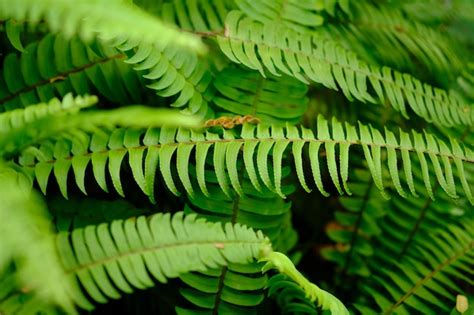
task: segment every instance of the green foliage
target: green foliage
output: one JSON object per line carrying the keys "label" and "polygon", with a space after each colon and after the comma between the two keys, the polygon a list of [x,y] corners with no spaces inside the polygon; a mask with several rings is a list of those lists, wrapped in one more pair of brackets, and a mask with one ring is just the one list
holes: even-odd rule
{"label": "green foliage", "polygon": [[0,0],[0,293],[0,314],[92,314],[96,313],[191,314],[467,314],[472,309],[474,248],[472,219],[474,172],[473,122],[474,80],[472,0],[389,1],[307,0],[79,0]]}

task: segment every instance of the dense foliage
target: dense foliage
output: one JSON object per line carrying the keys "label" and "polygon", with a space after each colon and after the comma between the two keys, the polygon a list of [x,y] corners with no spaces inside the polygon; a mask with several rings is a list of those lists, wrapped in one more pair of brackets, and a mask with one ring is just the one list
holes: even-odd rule
{"label": "dense foliage", "polygon": [[251,314],[474,314],[474,132],[474,2],[467,0],[77,0],[0,0],[0,314]]}

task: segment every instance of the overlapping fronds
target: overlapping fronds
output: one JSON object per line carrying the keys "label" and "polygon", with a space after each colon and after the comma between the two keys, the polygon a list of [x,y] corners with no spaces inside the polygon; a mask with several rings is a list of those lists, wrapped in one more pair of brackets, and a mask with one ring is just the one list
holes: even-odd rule
{"label": "overlapping fronds", "polygon": [[403,16],[402,11],[388,6],[381,6],[377,7],[365,2],[354,3],[355,13],[349,20],[332,24],[325,29],[329,37],[343,42],[348,49],[354,50],[361,56],[369,61],[374,60],[379,64],[386,65],[413,73],[420,72],[418,67],[421,62],[437,81],[448,87],[462,69],[464,63],[461,57],[463,50],[445,35],[420,23],[414,22]]}
{"label": "overlapping fronds", "polygon": [[267,283],[268,289],[268,296],[275,299],[280,308],[282,314],[319,314],[314,303],[310,301],[306,295],[305,291],[287,276],[283,274],[278,274],[270,278]]}
{"label": "overlapping fronds", "polygon": [[77,37],[66,41],[63,36],[49,34],[40,40],[27,46],[24,52],[18,57],[13,53],[6,56],[3,62],[3,72],[0,78],[0,111],[9,110],[14,108],[23,107],[41,102],[48,102],[51,98],[63,96],[68,93],[73,93],[78,95],[87,94],[91,91],[96,91],[111,101],[121,104],[137,103],[141,101],[140,83],[139,76],[135,74],[132,68],[121,61],[126,56],[121,52],[113,48],[86,46]]}
{"label": "overlapping fronds", "polygon": [[387,201],[382,197],[372,181],[369,170],[364,169],[355,169],[349,186],[352,193],[352,196],[343,196],[338,199],[343,209],[339,210],[335,212],[335,218],[336,222],[328,224],[326,228],[326,232],[330,239],[337,243],[333,246],[329,246],[322,249],[321,253],[324,258],[337,264],[341,270],[342,277],[349,275],[354,275],[366,277],[371,273],[368,265],[375,251],[372,238],[381,235],[380,220],[387,212]]}
{"label": "overlapping fronds", "polygon": [[261,122],[268,123],[298,123],[308,106],[307,87],[296,79],[287,76],[279,77],[270,76],[266,78],[261,77],[258,73],[245,71],[244,69],[236,67],[227,67],[217,75],[214,84],[217,92],[213,99],[213,103],[218,107],[224,111],[222,115],[229,113],[244,115],[251,115],[260,119]]}
{"label": "overlapping fronds", "polygon": [[278,252],[272,252],[262,256],[261,261],[267,262],[262,269],[263,272],[267,271],[273,268],[277,269],[281,273],[287,276],[297,284],[298,284],[305,293],[306,297],[312,302],[316,303],[323,310],[330,310],[332,314],[349,315],[349,311],[346,308],[343,303],[330,293],[320,288],[306,279],[295,267],[289,258],[283,254]]}
{"label": "overlapping fronds", "polygon": [[391,314],[395,313],[404,314],[418,313],[431,314],[440,314],[449,312],[455,303],[456,295],[464,293],[462,282],[472,287],[474,274],[472,268],[474,261],[474,247],[473,232],[474,222],[468,219],[462,226],[448,225],[437,231],[432,231],[432,236],[426,241],[418,244],[417,249],[422,255],[405,256],[401,261],[393,260],[391,266],[378,265],[382,270],[380,275],[373,278],[371,282],[364,285],[363,289],[369,298],[374,301],[376,306],[357,304],[356,307],[364,314]]}
{"label": "overlapping fronds", "polygon": [[159,46],[176,45],[192,50],[203,51],[204,47],[199,38],[189,34],[182,33],[164,24],[159,20],[126,1],[108,1],[104,0],[96,1],[88,0],[77,2],[72,2],[68,0],[46,0],[42,1],[28,0],[20,0],[12,2],[8,0],[1,0],[0,5],[0,19],[13,19],[35,23],[45,20],[52,32],[60,32],[69,38],[77,34],[86,42],[96,38],[106,41],[112,41],[124,39],[128,41]]}
{"label": "overlapping fronds", "polygon": [[[265,23],[258,22],[244,16],[242,12],[232,11],[228,16],[226,22],[226,34],[216,36],[220,47],[229,60],[259,71],[264,77],[267,71],[275,76],[283,73],[292,76],[305,83],[313,82],[320,83],[331,89],[341,90],[348,99],[355,99],[365,102],[376,102],[376,98],[383,100],[387,99],[394,108],[408,118],[407,106],[419,116],[430,122],[448,126],[464,124],[472,125],[474,118],[473,108],[458,96],[422,83],[410,75],[403,74],[386,67],[381,68],[369,65],[359,60],[355,54],[346,50],[335,42],[321,38],[317,35],[297,33],[281,25],[269,22]],[[371,88],[375,91],[375,95],[370,91]]]}
{"label": "overlapping fronds", "polygon": [[[265,189],[260,192],[256,191],[245,172],[239,171],[239,179],[243,192],[243,196],[232,192],[229,197],[220,189],[216,175],[208,170],[213,170],[213,164],[208,160],[206,164],[206,186],[209,196],[197,191],[187,197],[189,204],[184,208],[185,213],[195,213],[209,221],[233,223],[237,222],[262,231],[272,241],[272,247],[280,251],[286,252],[296,244],[297,236],[291,225],[290,209],[291,203],[282,199],[275,193]],[[262,274],[258,265],[254,264],[249,266],[233,265],[204,272],[181,276],[185,286],[181,291],[184,298],[195,306],[186,308],[182,307],[178,309],[178,313],[192,312],[197,310],[215,313],[255,313],[255,308],[264,300],[263,289],[267,280],[266,276]],[[189,172],[192,178],[196,176],[196,169],[191,165]],[[292,187],[285,185],[283,188],[286,194],[292,192]],[[243,170],[243,163],[239,162],[236,166],[239,170]],[[283,177],[290,175],[287,167],[283,172]]]}
{"label": "overlapping fronds", "polygon": [[[118,126],[122,126],[136,128],[142,128],[150,126],[174,125],[177,126],[198,127],[200,121],[196,117],[186,116],[172,110],[160,108],[151,108],[138,105],[111,110],[80,112],[73,114],[69,114],[65,120],[65,113],[58,113],[35,121],[27,125],[12,129],[4,133],[0,133],[0,156],[9,156],[14,155],[29,146],[34,145],[50,138],[54,138],[61,134],[66,138],[75,132],[82,131],[91,133],[97,131],[99,127],[112,128]],[[87,96],[83,97],[77,97],[70,102],[82,103],[86,102],[95,102],[96,98],[92,96]],[[72,138],[75,143],[81,147],[88,144],[83,142],[84,138],[79,135],[73,135]],[[55,152],[63,157],[68,148],[61,144],[62,148]],[[95,135],[101,135],[100,131]]]}
{"label": "overlapping fronds", "polygon": [[213,314],[256,314],[256,308],[264,299],[264,288],[267,281],[267,276],[261,273],[261,268],[257,263],[244,265],[240,264],[231,264],[227,267],[217,269],[213,269],[203,272],[189,273],[179,277],[187,286],[180,289],[181,295],[187,300],[195,306],[191,308],[177,307],[177,314],[193,314],[203,312],[207,312]]}
{"label": "overlapping fronds", "polygon": [[152,81],[146,87],[156,91],[157,94],[163,97],[176,97],[171,105],[172,107],[183,108],[183,111],[189,114],[196,114],[202,117],[208,117],[212,116],[212,112],[208,106],[208,100],[211,98],[212,92],[207,90],[211,80],[211,75],[205,61],[199,59],[197,55],[186,51],[181,51],[172,46],[157,48],[151,45],[143,44],[138,45],[133,51],[127,43],[118,46],[119,49],[133,55],[124,62],[134,65],[134,70],[146,72],[142,77]]}
{"label": "overlapping fronds", "polygon": [[[126,102],[127,98],[133,100],[140,94],[134,74],[127,73],[125,64],[112,65],[106,61],[113,59],[121,59],[129,55],[125,62],[131,64],[135,70],[143,72],[143,77],[151,81],[147,86],[162,97],[176,97],[171,106],[178,107],[185,107],[185,111],[191,114],[199,113],[202,117],[211,116],[205,93],[210,81],[210,75],[205,62],[199,59],[194,51],[181,49],[185,47],[193,47],[200,50],[205,46],[192,35],[180,32],[147,15],[135,6],[114,2],[113,5],[121,6],[121,13],[115,12],[108,1],[96,3],[88,1],[76,5],[62,0],[52,0],[59,2],[60,6],[54,8],[60,12],[71,8],[70,27],[61,28],[61,34],[67,38],[72,37],[75,33],[68,34],[68,31],[75,29],[77,23],[83,23],[84,31],[77,34],[89,36],[98,33],[92,38],[107,39],[102,51],[104,55],[98,58],[81,44],[73,41],[70,51],[65,50],[69,42],[61,44],[50,38],[30,47],[33,52],[37,49],[44,58],[36,61],[34,52],[23,57],[26,67],[32,67],[31,62],[38,62],[38,70],[34,64],[32,69],[24,69],[24,78],[12,78],[9,72],[20,68],[18,59],[12,54],[5,62],[5,79],[8,91],[15,97],[24,92],[30,92],[22,97],[32,97],[32,89],[47,86],[45,90],[50,92],[42,101],[52,97],[49,85],[56,80],[64,80],[64,77],[72,77],[71,81],[76,93],[83,94],[91,89],[85,85],[83,71],[99,91],[104,90],[104,94],[108,96],[112,94],[114,102]],[[105,72],[106,82],[91,69],[95,64],[101,64],[101,71]],[[108,12],[119,15],[112,23],[107,23]],[[49,17],[53,19],[53,24],[59,23],[54,14],[47,14],[44,18],[48,21]],[[158,23],[165,30],[157,30],[148,22]],[[82,16],[87,8],[93,11],[94,15]],[[96,25],[97,21],[105,25],[106,33]],[[42,4],[30,5],[35,9],[43,10]],[[45,62],[45,60],[56,60],[57,66]],[[122,14],[131,21],[119,21]],[[120,30],[125,28],[130,32],[129,37]],[[135,18],[131,18],[130,12],[140,13]],[[126,72],[120,76],[110,74],[117,72]],[[10,101],[12,95],[5,95],[6,101]],[[122,83],[118,78],[122,76],[127,83]],[[114,28],[114,23],[120,23],[120,28]],[[26,0],[18,3],[24,6]],[[39,102],[32,100],[28,104]]]}
{"label": "overlapping fronds", "polygon": [[166,22],[177,25],[181,29],[188,31],[192,31],[205,34],[208,33],[223,31],[226,16],[229,11],[236,8],[234,4],[234,0],[216,0],[212,1],[202,0],[168,0],[157,6],[155,1],[149,5],[150,9],[155,9],[157,14]]}
{"label": "overlapping fronds", "polygon": [[[143,216],[126,220],[118,220],[108,224],[77,229],[71,233],[61,232],[57,238],[57,248],[67,273],[72,277],[76,278],[93,301],[103,303],[110,299],[117,299],[124,293],[131,293],[135,288],[144,289],[154,285],[154,279],[164,283],[169,279],[191,271],[205,271],[210,268],[225,266],[229,263],[246,264],[259,257],[262,251],[271,250],[269,240],[260,232],[255,232],[251,229],[238,224],[234,225],[229,223],[224,226],[220,223],[210,223],[191,214],[184,217],[182,212],[178,212],[172,217],[168,214],[157,214],[147,218]],[[84,294],[77,290],[70,293],[77,304],[83,308],[92,310],[93,306]]]}
{"label": "overlapping fronds", "polygon": [[[148,196],[152,196],[156,170],[159,169],[169,190],[176,195],[180,194],[171,171],[172,159],[175,154],[179,180],[188,194],[193,195],[195,184],[191,182],[188,171],[191,157],[195,158],[197,184],[202,192],[207,196],[204,162],[208,156],[213,159],[214,170],[219,186],[229,196],[233,190],[242,196],[242,190],[236,165],[239,155],[243,157],[245,169],[252,184],[259,192],[263,186],[283,197],[282,184],[282,165],[285,153],[291,147],[298,179],[304,189],[310,191],[303,170],[303,147],[307,144],[313,178],[317,188],[324,196],[328,194],[322,183],[319,156],[320,147],[324,146],[327,164],[332,182],[340,194],[351,193],[347,186],[350,147],[361,147],[376,187],[386,196],[383,172],[388,167],[391,180],[398,193],[403,196],[408,195],[407,188],[400,184],[400,174],[398,163],[403,164],[403,173],[411,194],[417,196],[418,187],[414,187],[412,165],[413,161],[419,161],[422,170],[424,186],[429,196],[434,199],[431,182],[434,174],[437,181],[450,198],[457,198],[456,186],[461,186],[470,202],[474,202],[469,181],[465,176],[464,165],[474,162],[474,152],[467,147],[463,148],[454,138],[449,145],[427,133],[423,135],[416,132],[410,134],[399,131],[399,141],[393,132],[385,129],[385,137],[376,129],[360,124],[358,130],[350,124],[343,125],[334,118],[330,129],[327,122],[321,115],[318,119],[317,136],[310,130],[289,125],[285,128],[276,126],[245,124],[239,134],[234,130],[224,130],[222,136],[208,131],[204,133],[177,128],[150,129],[145,133],[135,130],[116,129],[111,133],[97,133],[92,136],[42,144],[37,150],[29,150],[22,158],[23,165],[28,168],[33,167],[40,186],[45,193],[49,177],[53,173],[64,193],[68,173],[72,167],[77,185],[85,193],[84,176],[86,167],[91,163],[96,181],[104,191],[108,191],[105,173],[107,169],[117,193],[123,194],[120,182],[120,167],[126,154],[136,182]],[[382,166],[382,153],[387,154],[387,167]],[[429,167],[427,156],[434,167]]]}

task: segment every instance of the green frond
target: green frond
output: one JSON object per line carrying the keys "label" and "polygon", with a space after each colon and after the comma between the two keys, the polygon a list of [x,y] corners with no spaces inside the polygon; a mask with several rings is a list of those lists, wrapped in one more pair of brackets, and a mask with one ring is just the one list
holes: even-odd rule
{"label": "green frond", "polygon": [[[156,214],[148,218],[142,216],[100,225],[77,229],[71,233],[61,232],[57,237],[57,248],[67,274],[77,279],[92,300],[99,303],[104,303],[111,299],[117,299],[124,293],[131,293],[135,288],[142,289],[154,286],[154,279],[163,283],[172,278],[191,271],[199,271],[204,272],[210,268],[229,265],[229,263],[246,264],[259,257],[262,250],[268,251],[271,246],[268,239],[260,232],[255,232],[251,229],[238,224],[233,224],[210,223],[191,214],[184,217],[181,211],[172,217],[168,214]],[[76,288],[75,291],[70,292],[71,296],[80,307],[87,309],[94,308],[88,298]]]}
{"label": "green frond", "polygon": [[298,123],[308,106],[307,87],[296,79],[285,76],[281,77],[269,76],[265,79],[255,72],[248,72],[241,68],[232,66],[226,68],[218,74],[214,82],[214,86],[217,92],[213,99],[213,103],[224,113],[218,113],[217,117],[225,115],[229,112],[240,115],[251,115],[258,118],[264,123]]}
{"label": "green frond", "polygon": [[[41,102],[46,102],[55,97],[62,97],[69,93],[80,95],[96,91],[112,102],[123,104],[137,103],[141,101],[141,97],[139,76],[134,73],[133,69],[122,61],[126,57],[121,51],[96,44],[85,46],[77,37],[66,41],[63,36],[49,34],[38,41],[28,45],[19,57],[13,53],[6,56],[3,62],[3,72],[0,78],[0,111],[10,110],[16,108],[23,107]],[[34,58],[39,55],[43,58]]]}
{"label": "green frond", "polygon": [[354,14],[347,20],[329,25],[323,32],[328,32],[327,37],[340,41],[349,49],[355,50],[359,55],[368,61],[374,60],[378,64],[386,65],[414,73],[420,73],[419,64],[423,64],[424,68],[430,70],[431,76],[438,82],[442,83],[445,87],[449,87],[452,82],[462,69],[464,65],[463,57],[465,53],[460,46],[443,34],[420,23],[415,22],[403,16],[403,12],[390,6],[375,6],[365,2],[356,2],[354,6]]}
{"label": "green frond", "polygon": [[373,300],[377,306],[372,308],[367,305],[355,305],[363,314],[409,314],[416,312],[427,314],[437,314],[448,313],[451,309],[450,305],[455,305],[456,295],[463,293],[462,282],[472,287],[474,274],[471,268],[474,262],[474,242],[472,238],[474,224],[471,219],[460,226],[446,225],[442,230],[432,231],[432,236],[426,241],[417,245],[421,255],[407,256],[399,262],[394,261],[392,266],[383,269],[380,275],[372,279],[372,283],[364,285],[364,290]]}
{"label": "green frond", "polygon": [[[230,180],[239,189],[239,193],[231,192],[228,196],[219,186],[217,175],[207,171],[214,168],[210,160],[206,165],[206,175],[204,184],[209,195],[207,196],[197,190],[188,195],[188,204],[184,210],[185,214],[195,213],[200,217],[212,222],[233,223],[237,222],[262,231],[271,240],[273,248],[286,252],[296,245],[297,239],[296,233],[292,228],[290,212],[291,203],[282,199],[275,193],[263,188],[258,191],[253,186],[243,170],[243,162],[235,165],[238,177]],[[204,273],[196,273],[180,276],[181,280],[185,283],[185,287],[181,290],[182,296],[189,302],[195,305],[191,308],[181,307],[177,309],[179,314],[183,314],[199,312],[222,313],[256,313],[255,309],[264,299],[263,290],[268,278],[260,272],[261,266],[254,264],[246,266],[232,264],[227,267],[210,270]],[[191,178],[197,178],[196,168],[190,165],[189,173]],[[282,188],[287,193],[291,192],[292,187],[286,185]],[[283,170],[283,177],[288,177],[289,169]]]}
{"label": "green frond", "polygon": [[264,272],[270,269],[275,268],[281,273],[287,276],[297,284],[298,284],[305,293],[307,298],[312,302],[317,303],[318,306],[324,310],[330,310],[332,314],[349,314],[349,312],[344,305],[334,296],[330,293],[321,289],[314,284],[308,281],[295,267],[289,258],[283,254],[278,252],[272,252],[268,254],[264,254],[260,260],[266,262],[262,270]]}
{"label": "green frond", "polygon": [[106,41],[111,42],[123,39],[130,42],[136,42],[158,46],[178,45],[181,47],[197,51],[203,51],[204,47],[199,39],[190,34],[185,34],[167,25],[133,5],[123,1],[108,1],[104,0],[96,1],[88,0],[77,2],[72,2],[68,0],[45,0],[40,2],[33,0],[18,0],[13,3],[8,0],[1,0],[0,5],[0,19],[26,20],[35,24],[44,19],[53,33],[60,32],[68,38],[78,35],[85,41],[91,41],[94,37]]}
{"label": "green frond", "polygon": [[267,284],[268,288],[268,296],[276,300],[282,314],[319,314],[313,302],[310,301],[306,295],[305,291],[287,276],[283,274],[278,274],[270,278]]}
{"label": "green frond", "polygon": [[[88,132],[95,132],[99,127],[112,128],[116,126],[123,126],[135,128],[142,128],[146,126],[156,126],[169,125],[195,127],[199,126],[199,121],[196,117],[186,116],[172,110],[151,108],[137,105],[111,110],[83,112],[68,115],[66,120],[63,115],[54,115],[37,120],[25,126],[13,129],[5,133],[0,133],[0,155],[5,156],[11,156],[27,147],[43,141],[47,139],[56,137],[62,133],[67,137],[68,133],[80,130]],[[62,143],[55,153],[63,157],[70,150],[64,142],[60,140]],[[82,148],[85,145],[83,137],[72,137]],[[73,102],[84,103],[83,97],[77,97]],[[65,165],[60,166],[67,174],[68,166],[64,170]],[[93,102],[97,99],[92,98]]]}
{"label": "green frond", "polygon": [[[350,147],[361,147],[376,187],[388,199],[383,173],[385,168],[382,164],[382,153],[388,155],[387,166],[391,179],[400,195],[407,194],[406,187],[401,187],[399,165],[403,164],[403,172],[412,195],[416,196],[419,189],[413,186],[413,163],[418,160],[421,166],[424,185],[429,196],[433,199],[431,182],[434,178],[451,198],[458,198],[455,186],[461,186],[470,202],[474,203],[469,183],[470,179],[465,176],[465,166],[474,162],[474,153],[467,147],[462,148],[456,140],[452,139],[450,145],[427,133],[421,134],[413,131],[411,135],[400,130],[399,141],[392,131],[385,130],[385,136],[378,130],[359,123],[359,130],[348,124],[343,125],[334,118],[331,128],[325,118],[319,116],[316,137],[311,130],[289,125],[285,128],[277,126],[245,124],[239,134],[233,130],[224,130],[222,135],[208,131],[200,132],[174,128],[150,129],[144,134],[140,131],[118,129],[111,133],[96,133],[92,137],[76,138],[42,145],[38,150],[30,150],[21,158],[25,167],[34,169],[41,188],[45,192],[49,177],[55,167],[61,167],[61,173],[54,172],[54,176],[62,186],[72,165],[78,187],[84,192],[84,173],[87,165],[92,164],[94,176],[102,189],[107,192],[105,174],[108,169],[116,190],[120,195],[120,167],[126,154],[130,156],[129,162],[136,181],[148,197],[153,195],[151,188],[154,184],[156,170],[159,169],[169,190],[175,194],[179,195],[171,170],[172,157],[176,154],[178,167],[188,165],[192,155],[199,162],[196,170],[200,189],[206,195],[204,162],[207,157],[212,157],[218,184],[224,193],[229,195],[231,190],[240,192],[235,152],[243,157],[245,169],[252,184],[258,190],[265,187],[283,197],[282,184],[282,166],[286,152],[293,154],[299,182],[305,190],[310,191],[302,167],[303,147],[307,146],[312,174],[317,188],[324,196],[328,194],[322,182],[319,155],[320,147],[324,146],[327,164],[332,182],[341,195],[347,189]],[[191,196],[195,187],[182,172],[178,179]],[[427,157],[434,166],[434,170],[428,167]],[[240,149],[233,152],[234,146]],[[115,121],[110,115],[110,122]]]}
{"label": "green frond", "polygon": [[56,115],[73,114],[77,113],[80,109],[92,106],[97,103],[97,98],[94,96],[78,97],[74,98],[71,94],[67,94],[61,101],[55,98],[46,103],[42,103],[30,106],[24,109],[16,109],[4,113],[0,113],[0,133],[5,133],[13,130],[17,128],[21,128],[38,120]]}
{"label": "green frond", "polygon": [[[381,102],[386,99],[398,111],[408,118],[406,103],[419,116],[430,122],[445,126],[460,125],[472,125],[474,118],[472,107],[454,94],[435,88],[421,82],[408,74],[403,74],[386,67],[381,68],[369,65],[359,60],[355,54],[346,50],[335,42],[320,38],[315,34],[301,34],[293,31],[280,24],[270,23],[260,23],[243,16],[243,12],[233,11],[228,15],[226,22],[226,34],[217,36],[217,40],[221,49],[230,60],[258,71],[265,77],[267,72],[277,76],[283,73],[292,76],[305,83],[313,82],[320,83],[329,88],[342,91],[349,100],[357,99],[362,102],[376,102],[377,97]],[[374,89],[376,96],[369,92],[369,88]]]}
{"label": "green frond", "polygon": [[135,70],[144,72],[143,78],[152,81],[146,86],[155,91],[159,96],[166,97],[175,97],[174,102],[169,106],[179,108],[183,108],[183,112],[190,114],[196,114],[202,117],[207,117],[212,116],[212,111],[208,106],[208,102],[211,98],[213,92],[208,90],[209,85],[211,81],[211,74],[205,61],[199,59],[197,55],[186,51],[181,51],[172,46],[166,46],[161,48],[157,48],[152,45],[140,44],[134,48],[124,43],[117,47],[122,51],[132,55],[125,62],[132,65]]}
{"label": "green frond", "polygon": [[256,314],[255,307],[259,305],[264,299],[264,289],[267,282],[267,276],[261,273],[261,266],[255,263],[243,265],[241,264],[229,264],[229,266],[217,269],[211,269],[207,271],[185,274],[179,277],[187,286],[180,289],[181,295],[189,302],[195,306],[191,308],[177,307],[177,314],[194,314],[203,312],[213,314],[217,313],[221,314]]}

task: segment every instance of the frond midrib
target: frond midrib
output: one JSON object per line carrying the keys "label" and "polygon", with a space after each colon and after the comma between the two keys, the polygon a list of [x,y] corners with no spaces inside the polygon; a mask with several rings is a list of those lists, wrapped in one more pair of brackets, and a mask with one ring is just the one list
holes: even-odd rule
{"label": "frond midrib", "polygon": [[434,269],[423,278],[416,283],[395,303],[387,310],[382,314],[387,315],[392,314],[394,310],[402,304],[406,300],[415,293],[417,289],[424,285],[427,281],[431,280],[436,274],[442,271],[446,267],[453,263],[465,255],[471,250],[474,249],[474,241],[472,241],[463,248],[458,252],[453,255],[441,263]]}
{"label": "frond midrib", "polygon": [[[301,51],[297,51],[279,46],[273,45],[268,45],[267,43],[248,40],[237,37],[229,36],[226,34],[222,35],[218,35],[232,41],[238,41],[244,43],[253,44],[257,46],[262,46],[266,47],[270,49],[277,49],[279,50],[308,58],[316,59],[329,65],[336,66],[361,74],[365,76],[395,87],[405,92],[413,93],[411,94],[415,95],[419,95],[425,98],[432,100],[440,101],[436,96],[431,94],[427,94],[424,90],[420,93],[422,91],[411,88],[405,85],[400,85],[394,80],[387,80],[379,75],[364,69],[352,67],[351,64],[342,64],[336,61],[331,61],[327,59],[323,58],[317,58],[321,57],[313,54],[309,54]],[[457,109],[467,114],[470,110],[470,107],[466,104],[459,103],[465,107]],[[435,90],[440,88],[432,87]],[[391,71],[398,72],[393,70]]]}
{"label": "frond midrib", "polygon": [[[359,141],[337,140],[304,139],[300,138],[291,138],[277,139],[269,137],[267,138],[261,138],[245,139],[241,138],[237,139],[223,139],[215,140],[193,141],[187,141],[162,144],[145,145],[126,147],[121,148],[104,150],[82,154],[82,156],[88,156],[99,153],[107,153],[115,151],[128,151],[136,149],[144,149],[151,147],[161,148],[163,146],[195,145],[204,144],[211,144],[237,142],[255,142],[274,141],[275,143],[279,141],[289,141],[291,144],[298,141],[311,142],[345,144],[363,146],[361,145],[366,145],[370,147],[379,147],[389,149],[394,149],[398,151],[405,150],[415,153],[420,152],[426,154],[432,154],[438,157],[446,157],[451,160],[456,159],[469,163],[474,163],[474,160],[467,157],[460,157],[454,154],[445,154],[438,152],[434,152],[427,149],[418,152],[415,148],[403,148],[400,146],[396,146],[385,144],[384,145],[372,143],[363,143]],[[46,163],[54,163],[61,159],[52,159],[47,161],[40,161]],[[37,163],[32,164],[25,164],[24,167],[34,167]],[[62,158],[63,159],[68,160],[73,158],[73,156]]]}
{"label": "frond midrib", "polygon": [[218,240],[200,241],[178,242],[171,244],[167,244],[156,246],[144,248],[137,250],[132,250],[120,253],[112,257],[108,257],[101,259],[95,260],[89,263],[81,264],[74,268],[70,268],[65,270],[66,274],[74,273],[97,266],[106,264],[108,262],[115,261],[120,259],[124,257],[158,251],[165,249],[172,248],[179,248],[196,246],[205,245],[214,245],[218,244],[217,248],[221,248],[223,244],[228,244],[232,245],[239,244],[261,244],[266,241],[263,238],[258,240],[247,241],[233,240]]}
{"label": "frond midrib", "polygon": [[0,100],[0,105],[18,97],[22,94],[32,91],[39,87],[54,83],[59,80],[64,80],[73,74],[81,72],[94,66],[100,64],[105,63],[114,59],[120,59],[125,57],[125,55],[121,53],[118,53],[111,56],[106,57],[95,60],[83,65],[75,67],[63,72],[60,72],[51,77],[40,80],[32,84],[27,85],[16,91],[12,92],[1,99]]}

